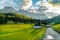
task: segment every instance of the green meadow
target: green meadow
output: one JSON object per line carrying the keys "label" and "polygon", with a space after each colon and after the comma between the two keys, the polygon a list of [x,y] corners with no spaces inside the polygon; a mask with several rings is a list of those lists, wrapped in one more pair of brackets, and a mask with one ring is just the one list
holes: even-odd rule
{"label": "green meadow", "polygon": [[53,29],[58,32],[60,33],[60,24],[57,24],[53,26]]}
{"label": "green meadow", "polygon": [[0,40],[43,40],[46,30],[45,26],[44,28],[43,26],[42,28],[37,30],[35,29],[34,28],[34,24],[3,24],[1,25],[0,26]]}

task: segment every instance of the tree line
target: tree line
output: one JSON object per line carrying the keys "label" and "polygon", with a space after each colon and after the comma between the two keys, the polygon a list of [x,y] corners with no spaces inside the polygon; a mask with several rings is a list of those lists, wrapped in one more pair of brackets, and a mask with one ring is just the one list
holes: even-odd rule
{"label": "tree line", "polygon": [[15,24],[18,24],[18,22],[21,23],[25,23],[23,24],[27,23],[28,25],[28,23],[39,24],[37,25],[44,24],[49,24],[55,22],[55,24],[56,24],[60,23],[60,15],[51,19],[43,20],[31,18],[21,14],[15,13],[1,13],[0,11],[0,24],[4,24],[8,23],[9,20],[13,21]]}
{"label": "tree line", "polygon": [[0,24],[6,24],[10,19],[12,21],[16,24],[18,24],[18,22],[26,24],[24,23],[35,23],[33,24],[38,23],[36,24],[40,25],[41,21],[37,19],[31,18],[20,14],[14,13],[0,13]]}

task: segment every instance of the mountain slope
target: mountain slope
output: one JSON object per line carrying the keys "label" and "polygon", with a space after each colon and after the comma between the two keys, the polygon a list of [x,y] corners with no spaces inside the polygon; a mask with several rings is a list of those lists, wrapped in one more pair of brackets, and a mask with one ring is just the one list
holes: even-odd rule
{"label": "mountain slope", "polygon": [[4,7],[4,9],[0,9],[0,12],[7,13],[11,13],[16,12],[13,8],[9,6],[10,7]]}
{"label": "mountain slope", "polygon": [[48,17],[42,13],[42,14],[35,13],[29,12],[25,10],[19,10],[18,13],[22,14],[29,17],[42,20],[47,19],[48,19]]}

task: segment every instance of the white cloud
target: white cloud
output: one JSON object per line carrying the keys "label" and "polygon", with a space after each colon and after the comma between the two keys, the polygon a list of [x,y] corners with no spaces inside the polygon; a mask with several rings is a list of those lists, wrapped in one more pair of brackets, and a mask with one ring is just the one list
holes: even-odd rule
{"label": "white cloud", "polygon": [[[31,8],[33,10],[38,10],[40,6],[43,6],[47,7],[47,10],[43,11],[46,12],[50,12],[60,14],[60,6],[58,6],[54,7],[45,0],[43,0],[43,1],[43,5],[41,5],[42,3],[41,1],[37,2],[36,5],[33,6],[33,4]],[[53,0],[49,0],[51,1]],[[44,10],[44,9],[43,8],[43,10]],[[40,10],[39,9],[39,11],[40,11]]]}
{"label": "white cloud", "polygon": [[18,10],[18,5],[12,0],[5,0],[5,5],[3,6],[10,6],[14,8],[16,10]]}
{"label": "white cloud", "polygon": [[[14,2],[15,0],[0,0],[0,9],[2,9],[5,6],[6,7],[6,6],[12,6],[15,10],[17,10],[23,7],[23,9],[28,9],[32,5],[32,0],[19,0],[20,2],[19,4],[17,2]],[[24,3],[24,1],[26,2]],[[20,4],[20,5],[19,5]],[[24,5],[23,4],[24,4]],[[20,6],[20,7],[19,6]]]}
{"label": "white cloud", "polygon": [[[60,6],[56,6],[56,7],[53,6],[47,2],[48,3],[44,3],[44,5],[49,9],[44,12],[51,12],[55,13],[60,14]],[[51,0],[51,1],[52,1],[53,0]]]}
{"label": "white cloud", "polygon": [[47,12],[53,12],[59,14],[60,14],[60,7],[52,7],[52,8],[46,11]]}
{"label": "white cloud", "polygon": [[36,5],[39,5],[41,2],[42,1],[38,1]]}
{"label": "white cloud", "polygon": [[[44,11],[48,9],[46,8],[49,7],[49,6],[46,0],[40,1],[42,0],[38,1],[35,5],[32,5],[31,9],[33,9],[34,11],[34,9],[38,11],[39,9],[39,11],[43,11],[44,9]],[[47,7],[47,5],[48,5],[48,6]]]}
{"label": "white cloud", "polygon": [[0,9],[4,8],[4,0],[0,0]]}
{"label": "white cloud", "polygon": [[12,0],[0,0],[0,9],[2,9],[7,6],[11,6],[16,10],[18,10],[18,6],[17,8],[18,5]]}
{"label": "white cloud", "polygon": [[5,1],[4,4],[5,2],[4,6],[11,6],[16,10],[20,10],[18,9],[22,8],[22,6],[24,2],[24,0],[19,0],[20,3],[15,2],[15,0],[3,0]]}
{"label": "white cloud", "polygon": [[12,6],[16,11],[20,10],[18,8],[18,6],[15,2],[11,1],[13,2],[10,2],[10,6]]}
{"label": "white cloud", "polygon": [[25,0],[25,2],[23,6],[24,11],[25,10],[29,8],[31,5],[32,7],[32,0]]}

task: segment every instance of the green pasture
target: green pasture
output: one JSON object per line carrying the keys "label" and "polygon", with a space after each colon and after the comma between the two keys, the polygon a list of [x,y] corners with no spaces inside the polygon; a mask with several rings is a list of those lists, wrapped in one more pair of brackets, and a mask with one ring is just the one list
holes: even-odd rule
{"label": "green pasture", "polygon": [[58,32],[60,32],[60,24],[57,24],[53,26],[53,29]]}
{"label": "green pasture", "polygon": [[41,29],[35,30],[33,27],[35,26],[32,24],[4,24],[0,25],[0,40],[43,40],[46,30],[46,28],[44,27]]}

